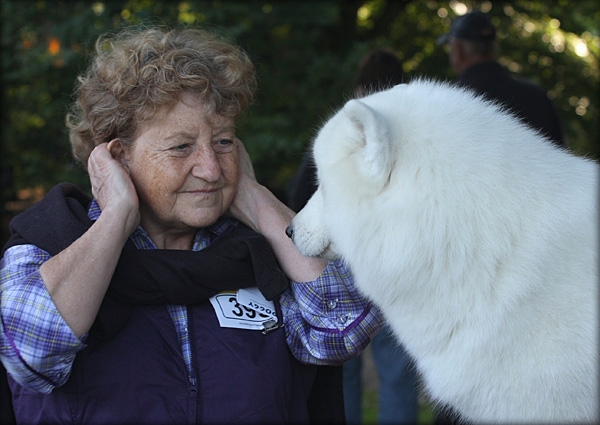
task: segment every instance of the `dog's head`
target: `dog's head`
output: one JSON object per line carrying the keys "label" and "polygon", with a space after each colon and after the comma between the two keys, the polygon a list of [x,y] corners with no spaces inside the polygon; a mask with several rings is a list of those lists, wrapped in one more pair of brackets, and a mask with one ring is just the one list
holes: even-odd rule
{"label": "dog's head", "polygon": [[343,245],[343,236],[350,230],[343,227],[343,223],[349,223],[340,216],[355,214],[359,203],[366,203],[383,190],[389,180],[395,156],[393,151],[394,147],[388,129],[387,121],[373,108],[363,101],[354,99],[346,103],[344,107],[325,123],[315,139],[312,154],[317,168],[318,188],[307,204],[293,220],[287,232],[301,253],[308,256],[318,256],[330,259],[344,256],[338,248]]}

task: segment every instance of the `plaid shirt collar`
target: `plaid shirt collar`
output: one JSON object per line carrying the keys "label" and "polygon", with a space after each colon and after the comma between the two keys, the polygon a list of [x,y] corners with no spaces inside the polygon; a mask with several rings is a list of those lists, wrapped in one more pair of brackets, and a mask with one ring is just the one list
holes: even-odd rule
{"label": "plaid shirt collar", "polygon": [[[235,219],[224,217],[220,217],[215,223],[204,228],[199,228],[194,239],[193,251],[197,251],[206,248],[215,237],[220,235],[233,226],[237,226],[237,222]],[[131,236],[131,238],[138,249],[158,249],[147,233],[140,225]],[[101,209],[96,199],[93,199],[88,210],[88,217],[94,221],[98,219],[101,213]]]}

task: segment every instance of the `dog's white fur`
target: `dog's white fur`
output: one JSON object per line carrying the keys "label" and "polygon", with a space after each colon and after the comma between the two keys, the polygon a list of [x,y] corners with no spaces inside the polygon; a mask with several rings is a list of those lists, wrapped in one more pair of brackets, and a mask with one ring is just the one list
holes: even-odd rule
{"label": "dog's white fur", "polygon": [[318,191],[292,221],[293,241],[305,256],[342,257],[353,270],[358,288],[380,308],[399,339],[416,361],[431,399],[452,406],[466,418],[478,422],[598,422],[598,287],[599,283],[598,220],[599,167],[596,162],[575,156],[553,144],[500,108],[464,90],[443,83],[419,80],[362,98],[351,100],[321,128],[313,147],[319,182]]}

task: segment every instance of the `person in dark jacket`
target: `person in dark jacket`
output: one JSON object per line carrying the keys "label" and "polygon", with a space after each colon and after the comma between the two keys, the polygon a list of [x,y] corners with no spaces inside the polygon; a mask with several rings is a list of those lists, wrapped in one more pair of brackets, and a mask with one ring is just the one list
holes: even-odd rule
{"label": "person in dark jacket", "polygon": [[[530,126],[538,130],[557,146],[567,147],[560,121],[552,103],[543,89],[533,82],[512,74],[497,62],[498,46],[496,35],[496,29],[488,15],[480,11],[473,11],[453,19],[449,32],[436,39],[438,45],[448,45],[450,63],[458,78],[457,84],[473,89],[477,93],[493,101],[497,101]],[[456,412],[448,408],[438,410],[435,421],[436,425],[446,425],[462,423]]]}
{"label": "person in dark jacket", "polygon": [[382,326],[382,314],[356,291],[351,273],[343,263],[301,256],[284,232],[295,214],[255,179],[251,161],[235,130],[235,120],[251,101],[255,88],[254,68],[247,54],[234,44],[201,29],[168,29],[155,27],[126,30],[99,38],[92,63],[78,81],[75,101],[67,119],[74,157],[88,168],[93,198],[68,182],[57,185],[42,200],[13,219],[0,266],[0,359],[7,370],[17,423],[161,423],[341,423],[344,419],[340,391],[324,391],[318,380],[320,369],[338,365],[359,354]]}
{"label": "person in dark jacket", "polygon": [[441,45],[448,45],[450,64],[458,76],[458,84],[472,89],[491,100],[499,102],[529,125],[538,130],[553,142],[560,146],[566,146],[561,124],[553,105],[546,93],[542,88],[533,82],[512,74],[497,62],[498,48],[496,37],[496,29],[488,15],[480,11],[472,11],[453,20],[449,32],[439,37],[436,42]]}

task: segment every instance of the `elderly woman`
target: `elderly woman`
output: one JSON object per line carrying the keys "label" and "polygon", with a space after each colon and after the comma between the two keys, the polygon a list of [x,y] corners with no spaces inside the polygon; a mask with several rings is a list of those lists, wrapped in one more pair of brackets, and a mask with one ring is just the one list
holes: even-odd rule
{"label": "elderly woman", "polygon": [[236,134],[235,120],[251,100],[255,83],[252,63],[240,49],[207,32],[192,29],[168,31],[157,28],[126,32],[97,41],[97,56],[79,81],[76,101],[67,119],[74,156],[87,165],[94,197],[90,199],[73,185],[62,184],[52,189],[44,199],[11,222],[12,237],[4,249],[0,279],[1,302],[0,357],[8,372],[17,420],[24,423],[126,423],[309,422],[309,397],[319,365],[338,365],[359,353],[382,325],[380,314],[355,291],[351,275],[342,263],[301,256],[284,232],[294,214],[255,179],[250,159]]}

